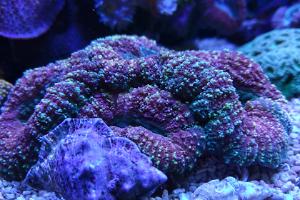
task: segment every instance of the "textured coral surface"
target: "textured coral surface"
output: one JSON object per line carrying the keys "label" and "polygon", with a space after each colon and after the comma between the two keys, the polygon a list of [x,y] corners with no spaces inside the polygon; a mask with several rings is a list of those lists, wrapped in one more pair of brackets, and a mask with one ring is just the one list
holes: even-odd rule
{"label": "textured coral surface", "polygon": [[9,92],[13,86],[13,85],[9,83],[2,79],[0,79],[0,108],[6,99]]}
{"label": "textured coral surface", "polygon": [[[286,136],[290,131],[289,122],[282,108],[285,101],[280,92],[270,83],[261,70],[260,66],[239,53],[227,51],[195,51],[175,52],[159,46],[153,41],[143,37],[121,35],[97,39],[83,50],[74,53],[68,58],[27,72],[16,83],[2,108],[0,136],[2,144],[0,148],[0,174],[9,179],[21,179],[28,169],[36,160],[36,155],[39,149],[38,139],[60,124],[64,119],[72,117],[102,117],[110,126],[117,126],[116,132],[134,141],[144,153],[151,157],[157,167],[168,174],[177,175],[186,172],[195,166],[195,162],[204,151],[224,158],[226,162],[242,166],[256,164],[271,167],[277,167],[285,156]],[[264,108],[265,104],[273,105],[270,109]],[[250,87],[250,91],[244,89]]]}
{"label": "textured coral surface", "polygon": [[300,36],[300,29],[284,29],[280,30],[275,30],[264,34],[258,37],[252,41],[246,44],[239,49],[241,51],[248,56],[252,58],[261,65],[266,74],[270,79],[278,88],[288,98],[296,97],[300,95],[300,80],[299,76],[300,72],[300,56],[299,52]]}
{"label": "textured coral surface", "polygon": [[0,20],[0,35],[8,38],[17,39],[25,39],[38,37],[49,29],[58,14],[63,7],[64,3],[64,0],[43,1],[41,0],[17,0],[13,1],[7,0],[2,0],[0,3],[0,13],[1,11]]}
{"label": "textured coral surface", "polygon": [[[173,200],[177,200],[181,198],[189,200],[199,199],[203,200],[206,196],[215,199],[218,197],[222,199],[266,199],[300,199],[300,161],[300,119],[299,115],[300,111],[300,99],[294,99],[289,101],[287,107],[293,126],[292,132],[288,138],[289,142],[288,149],[288,156],[280,167],[276,169],[272,169],[259,166],[253,166],[245,168],[225,164],[224,161],[212,156],[205,157],[200,160],[198,169],[197,169],[184,180],[180,180],[179,185],[175,188],[170,190],[169,188],[164,190],[163,193],[151,199],[152,200],[159,200],[164,199]],[[246,194],[250,196],[242,196]]]}

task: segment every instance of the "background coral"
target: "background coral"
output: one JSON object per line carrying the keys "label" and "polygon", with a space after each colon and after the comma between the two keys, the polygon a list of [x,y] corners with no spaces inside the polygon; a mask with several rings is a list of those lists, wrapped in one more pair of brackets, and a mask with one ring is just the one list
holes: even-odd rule
{"label": "background coral", "polygon": [[191,23],[193,14],[197,12],[197,29],[202,28],[210,28],[222,34],[231,34],[238,30],[239,26],[247,14],[246,0],[234,1],[217,1],[213,0],[203,1],[188,1],[170,0],[172,1],[160,0],[151,1],[147,0],[139,1],[115,0],[111,1],[101,0],[95,0],[95,7],[97,14],[98,12],[100,22],[104,23],[112,28],[125,28],[129,25],[136,22],[136,18],[135,17],[137,10],[141,9],[149,13],[156,22],[163,21],[163,23],[170,24],[169,28],[171,28],[176,34],[181,35],[182,30],[171,26],[178,21],[183,27],[187,27]]}
{"label": "background coral", "polygon": [[275,28],[299,28],[300,26],[300,4],[298,3],[295,4],[290,6],[285,6],[281,7],[273,14],[272,19],[272,26]]}
{"label": "background coral", "polygon": [[211,37],[213,38],[195,39],[193,42],[193,49],[200,50],[234,50],[238,47],[235,44],[231,43],[225,39],[223,38],[215,38]]}
{"label": "background coral", "polygon": [[261,65],[266,74],[270,79],[283,93],[287,98],[297,97],[300,94],[299,87],[300,82],[299,77],[300,69],[299,62],[299,45],[300,29],[284,29],[282,30],[276,30],[262,35],[258,37],[254,40],[241,47],[240,50],[247,55],[252,58]]}
{"label": "background coral", "polygon": [[137,1],[133,0],[117,0],[113,1],[105,0],[95,0],[95,9],[99,16],[99,20],[106,25],[111,27],[112,28],[124,28],[129,25],[128,24],[132,22],[134,17],[135,9],[137,5]]}
{"label": "background coral", "polygon": [[43,142],[38,162],[28,173],[24,181],[35,187],[59,193],[65,199],[112,199],[139,199],[143,197],[151,195],[159,185],[165,182],[167,178],[164,174],[152,166],[149,158],[140,152],[138,148],[133,142],[128,139],[114,136],[112,130],[100,119],[67,119],[48,134],[42,138]]}
{"label": "background coral", "polygon": [[25,1],[21,0],[13,1],[5,0],[0,1],[0,10],[1,14],[0,19],[0,35],[8,38],[17,39],[23,39],[34,38],[39,36],[47,31],[50,27],[58,14],[62,9],[64,4],[64,0],[44,1],[27,0]]}
{"label": "background coral", "polygon": [[203,12],[201,23],[206,23],[206,26],[218,31],[220,33],[225,35],[229,35],[236,32],[244,19],[246,17],[247,13],[246,1],[244,0],[231,1],[231,0],[220,1],[216,0],[208,0],[204,1],[198,1],[198,8],[200,12]]}
{"label": "background coral", "polygon": [[[116,0],[92,0],[88,1],[74,0],[65,0],[65,5],[51,29],[41,37],[33,40],[12,40],[0,38],[0,51],[3,56],[0,60],[0,65],[5,67],[6,76],[6,80],[13,82],[19,77],[23,71],[31,66],[40,66],[52,61],[66,57],[71,53],[82,48],[95,38],[115,34],[132,34],[145,35],[158,41],[162,44],[166,46],[178,49],[183,49],[182,45],[194,38],[217,37],[224,37],[231,42],[239,45],[254,38],[258,35],[273,29],[270,24],[271,17],[277,8],[284,6],[289,7],[296,1],[292,0],[282,0],[270,3],[266,1],[261,2],[257,1],[249,1],[243,0],[235,1],[227,0],[223,1],[215,0],[204,1],[160,0],[144,0],[140,1]],[[40,10],[32,9],[29,12],[26,8],[26,13],[36,16],[40,16]],[[4,16],[10,15],[11,7],[4,9]],[[15,3],[18,9],[23,8],[23,3]],[[44,18],[39,18],[40,20],[31,23],[32,27],[37,26],[36,24]],[[54,12],[48,11],[46,16],[55,15]],[[56,5],[53,1],[50,7],[52,8]],[[44,3],[38,5],[43,7]],[[31,48],[31,52],[26,50]]]}

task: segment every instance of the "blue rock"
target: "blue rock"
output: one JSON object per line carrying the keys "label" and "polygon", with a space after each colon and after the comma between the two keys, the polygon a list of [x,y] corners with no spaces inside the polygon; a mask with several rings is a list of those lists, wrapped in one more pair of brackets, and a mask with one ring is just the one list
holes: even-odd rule
{"label": "blue rock", "polygon": [[248,200],[263,200],[267,199],[286,200],[291,198],[290,196],[282,193],[282,192],[266,186],[260,185],[250,182],[240,181],[232,177],[228,177],[222,180],[213,180],[207,183],[205,183],[198,187],[193,194],[193,200],[217,200],[215,199],[224,200],[241,200],[239,199]]}

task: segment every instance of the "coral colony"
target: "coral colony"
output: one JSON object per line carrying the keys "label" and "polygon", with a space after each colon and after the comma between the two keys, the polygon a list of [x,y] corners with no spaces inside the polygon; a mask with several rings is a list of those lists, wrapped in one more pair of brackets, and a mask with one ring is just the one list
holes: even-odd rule
{"label": "coral colony", "polygon": [[[1,68],[0,85],[0,199],[11,200],[189,200],[300,200],[300,2],[291,0],[282,1],[230,0],[92,0],[83,2],[67,0],[42,1],[38,0],[1,0],[0,5],[0,66],[7,66],[6,70]],[[46,45],[46,52],[36,55],[23,51],[21,57],[16,56],[20,46],[27,47],[28,43],[37,48]],[[55,49],[59,41],[68,41],[72,48]],[[22,57],[33,58],[40,67],[30,67],[34,62],[26,63]],[[75,39],[91,42],[86,46],[78,46]],[[63,56],[51,57],[53,51],[63,52]],[[8,74],[18,66],[19,73]],[[64,49],[73,49],[70,56]],[[68,33],[72,33],[70,38],[65,38]],[[87,14],[77,15],[88,10]]]}
{"label": "coral colony", "polygon": [[284,29],[282,30],[276,30],[263,34],[252,41],[244,45],[240,50],[247,55],[252,58],[261,65],[266,74],[270,79],[282,92],[287,98],[291,98],[296,97],[300,95],[300,57],[299,51],[300,29]]}
{"label": "coral colony", "polygon": [[7,96],[9,92],[13,86],[13,85],[9,83],[2,79],[0,79],[0,107],[1,107],[6,99]]}
{"label": "coral colony", "polygon": [[[272,168],[278,167],[286,156],[289,135],[291,127],[287,114],[284,110],[285,99],[267,79],[258,65],[241,54],[228,51],[190,51],[176,52],[159,46],[153,41],[143,37],[119,35],[96,40],[84,49],[73,54],[67,59],[25,72],[24,76],[17,81],[2,108],[0,136],[1,140],[0,157],[1,175],[9,180],[19,180],[24,178],[26,173],[35,162],[41,146],[39,137],[46,136],[46,142],[42,146],[43,151],[50,151],[49,156],[42,152],[41,161],[29,171],[28,178],[33,185],[37,184],[59,193],[68,199],[73,199],[75,187],[68,191],[63,189],[76,180],[85,187],[101,187],[97,185],[89,186],[90,180],[73,178],[74,169],[78,170],[78,177],[83,173],[89,173],[94,179],[103,178],[99,171],[107,170],[119,177],[118,172],[104,162],[105,159],[114,160],[118,166],[123,159],[115,156],[124,156],[133,160],[140,154],[149,156],[157,170],[146,172],[143,176],[149,184],[140,186],[139,176],[131,182],[138,192],[149,191],[165,181],[163,173],[170,176],[176,176],[197,168],[197,162],[205,152],[211,155],[220,155],[225,163],[241,166],[259,165]],[[105,143],[107,132],[121,138],[127,142],[108,140],[115,144],[106,149],[98,149],[96,143]],[[93,128],[93,123],[88,120],[62,121],[73,118],[101,118],[105,121]],[[243,102],[239,99],[238,90],[255,99]],[[97,155],[103,159],[98,170],[97,163]],[[151,165],[151,162],[139,160],[144,165]],[[123,143],[129,151],[121,152]],[[88,165],[94,166],[92,171],[85,169]],[[126,183],[126,176],[118,181]],[[106,195],[108,189],[100,188]],[[63,175],[71,180],[62,180]],[[133,166],[129,170],[140,170]],[[49,176],[48,180],[39,180]],[[81,148],[87,149],[76,153]],[[88,141],[96,142],[90,145]],[[99,198],[94,194],[93,199]],[[116,150],[109,148],[121,148]],[[70,175],[68,170],[73,171]],[[104,122],[112,128],[107,127]]]}
{"label": "coral colony", "polygon": [[0,35],[8,38],[17,39],[21,39],[34,38],[39,36],[44,33],[50,28],[59,12],[61,11],[64,5],[64,0],[40,1],[42,0],[18,0],[14,1],[6,0],[1,0],[0,5]]}

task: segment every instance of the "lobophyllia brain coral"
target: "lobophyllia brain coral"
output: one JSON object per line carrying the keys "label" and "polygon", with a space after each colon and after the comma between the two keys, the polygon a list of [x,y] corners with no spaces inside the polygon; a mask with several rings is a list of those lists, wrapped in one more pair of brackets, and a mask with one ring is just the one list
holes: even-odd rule
{"label": "lobophyllia brain coral", "polygon": [[40,144],[38,139],[49,132],[65,119],[72,117],[102,118],[118,135],[126,137],[136,143],[140,150],[152,159],[154,165],[168,175],[177,175],[187,172],[195,166],[196,162],[204,151],[223,157],[226,162],[242,166],[256,164],[273,168],[279,166],[286,153],[286,138],[290,131],[290,124],[287,116],[282,107],[286,101],[278,90],[270,83],[261,70],[260,66],[239,53],[227,51],[192,51],[176,52],[159,46],[153,41],[143,37],[119,35],[97,39],[84,49],[73,54],[68,58],[42,67],[27,71],[16,83],[1,110],[0,123],[0,175],[8,179],[21,179],[36,159]]}
{"label": "lobophyllia brain coral", "polygon": [[6,99],[9,92],[13,86],[13,85],[2,79],[0,79],[0,108]]}

